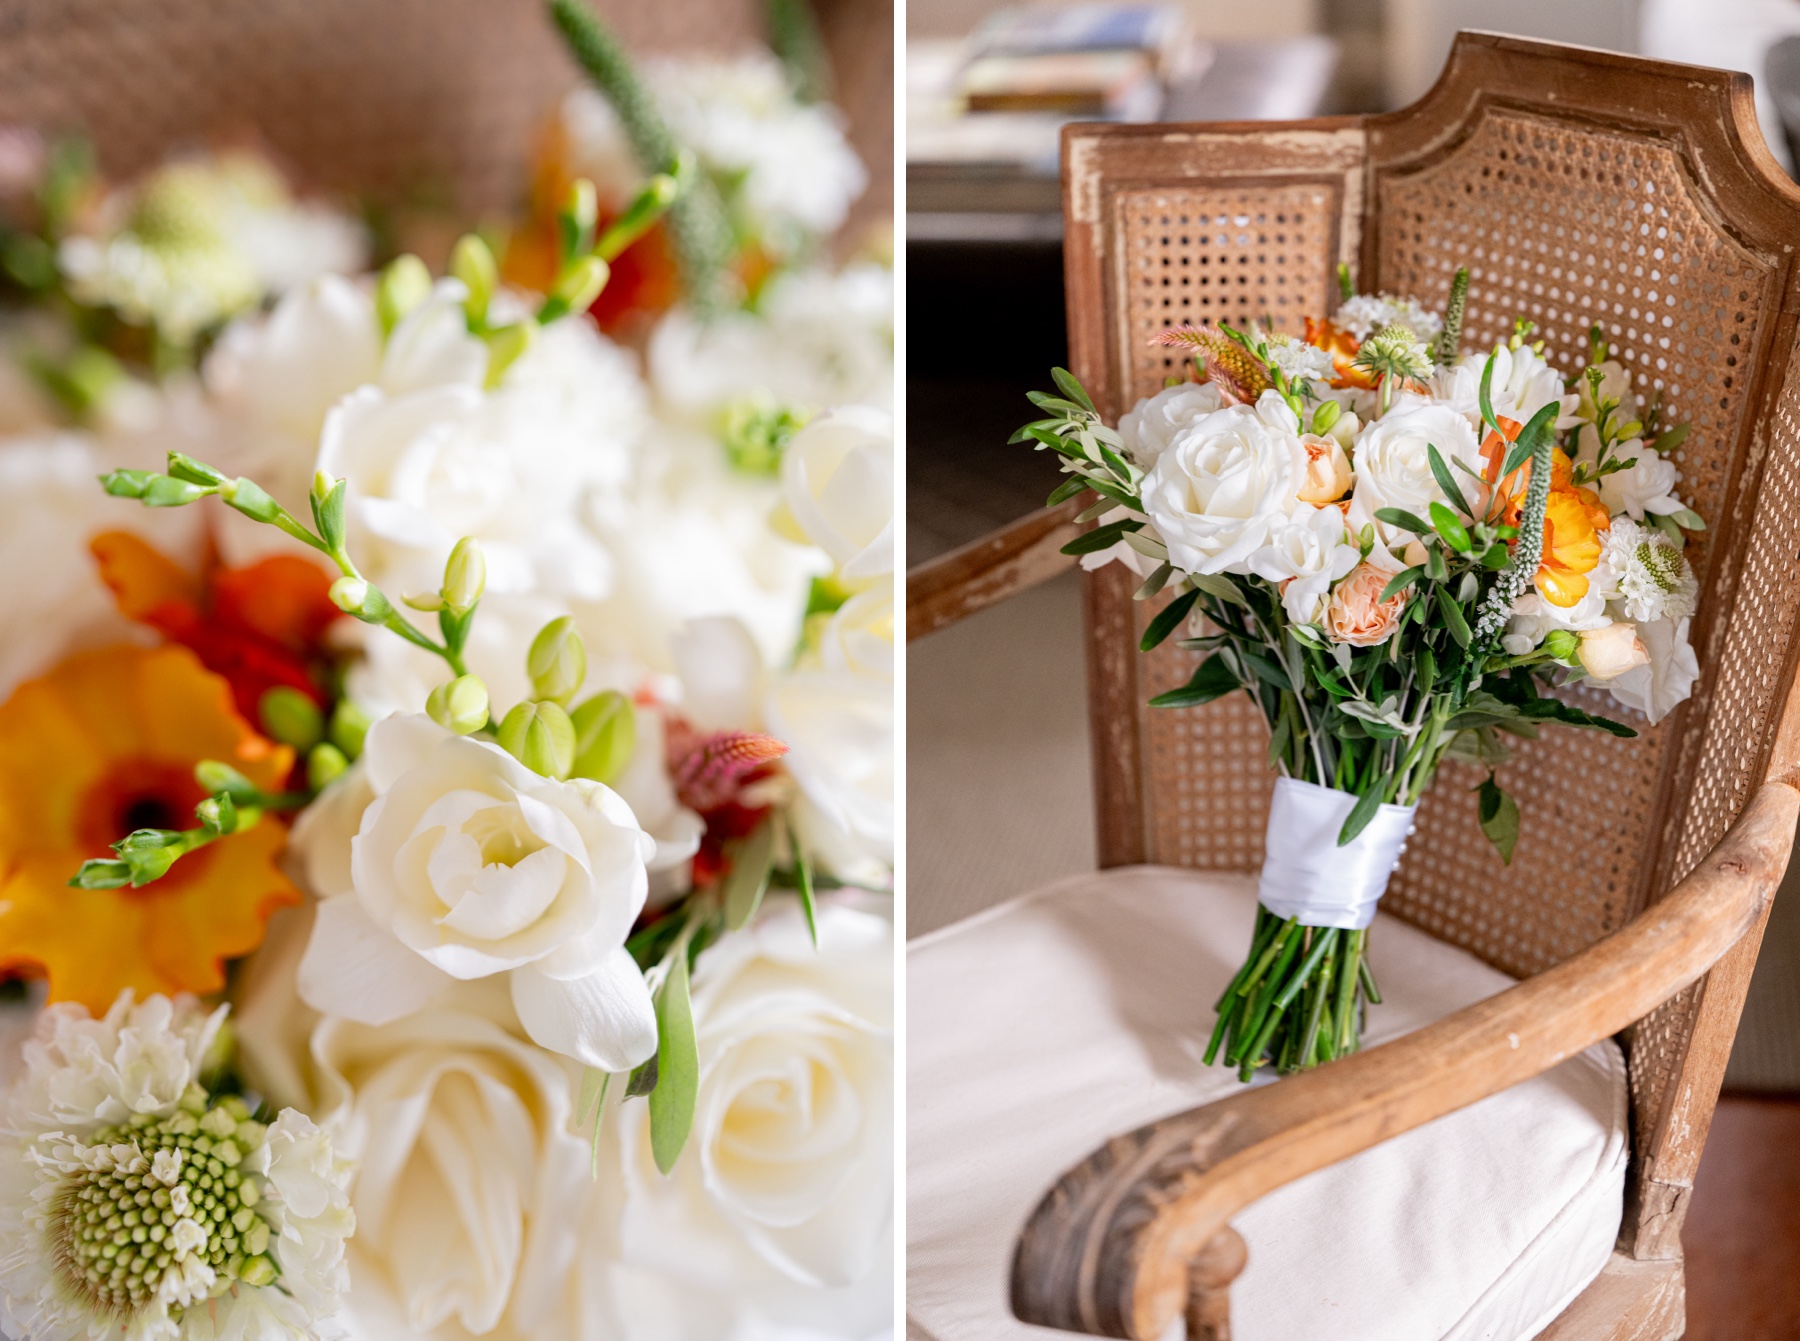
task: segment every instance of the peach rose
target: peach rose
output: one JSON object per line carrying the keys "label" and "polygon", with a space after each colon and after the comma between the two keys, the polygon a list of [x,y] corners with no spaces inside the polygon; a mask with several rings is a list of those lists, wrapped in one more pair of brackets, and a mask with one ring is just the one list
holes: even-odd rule
{"label": "peach rose", "polygon": [[1579,654],[1581,664],[1588,674],[1599,680],[1611,680],[1637,667],[1649,665],[1651,658],[1633,623],[1616,622],[1600,628],[1581,632]]}
{"label": "peach rose", "polygon": [[1334,437],[1306,434],[1300,439],[1306,455],[1304,476],[1297,496],[1300,501],[1319,506],[1336,502],[1349,491],[1354,479],[1349,459],[1342,445]]}
{"label": "peach rose", "polygon": [[1408,597],[1404,591],[1383,602],[1380,597],[1387,584],[1396,576],[1395,572],[1365,561],[1359,564],[1333,591],[1325,618],[1326,631],[1333,641],[1358,646],[1375,646],[1386,642],[1394,633]]}

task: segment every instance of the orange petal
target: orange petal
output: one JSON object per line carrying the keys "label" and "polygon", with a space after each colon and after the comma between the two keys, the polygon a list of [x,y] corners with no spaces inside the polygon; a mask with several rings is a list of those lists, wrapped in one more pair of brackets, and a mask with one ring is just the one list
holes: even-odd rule
{"label": "orange petal", "polygon": [[196,616],[200,595],[198,580],[134,533],[112,530],[93,537],[89,547],[99,565],[101,578],[112,591],[120,610],[127,618],[161,628],[172,616],[179,621],[184,610],[189,621]]}

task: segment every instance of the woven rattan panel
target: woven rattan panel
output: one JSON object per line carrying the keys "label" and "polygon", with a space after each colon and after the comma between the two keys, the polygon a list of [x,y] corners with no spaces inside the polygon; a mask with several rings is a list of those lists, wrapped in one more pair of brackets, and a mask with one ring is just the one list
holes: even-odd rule
{"label": "woven rattan panel", "polygon": [[[1148,343],[1167,326],[1191,322],[1264,320],[1291,332],[1329,299],[1342,193],[1335,184],[1300,183],[1271,186],[1121,190],[1113,197],[1111,218],[1116,264],[1118,338],[1125,405],[1153,393],[1184,368],[1178,352]],[[1177,712],[1139,710],[1147,776],[1146,823],[1152,861],[1213,869],[1254,869],[1259,863],[1272,779],[1266,761],[1267,730],[1256,707],[1241,694],[1202,708]],[[1187,679],[1197,659],[1170,642],[1144,659],[1140,686],[1144,700]],[[1140,622],[1154,613],[1150,603],[1140,603]]]}
{"label": "woven rattan panel", "polygon": [[[421,192],[445,197],[466,212],[511,208],[524,186],[524,157],[545,112],[576,77],[537,0],[51,0],[7,0],[0,8],[0,123],[87,133],[112,171],[138,168],[187,143],[254,129],[310,186],[390,196]],[[599,7],[634,51],[733,50],[762,36],[762,6],[755,0],[600,0]]]}

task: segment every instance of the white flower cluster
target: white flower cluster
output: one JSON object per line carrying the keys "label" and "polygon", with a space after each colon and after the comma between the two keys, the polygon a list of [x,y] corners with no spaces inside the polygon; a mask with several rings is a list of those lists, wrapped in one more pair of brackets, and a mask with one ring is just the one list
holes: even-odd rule
{"label": "white flower cluster", "polygon": [[1360,342],[1387,326],[1399,324],[1408,327],[1418,336],[1429,341],[1437,336],[1443,326],[1442,317],[1425,309],[1413,299],[1382,294],[1358,294],[1348,299],[1333,313],[1332,320],[1335,325],[1351,334]]}

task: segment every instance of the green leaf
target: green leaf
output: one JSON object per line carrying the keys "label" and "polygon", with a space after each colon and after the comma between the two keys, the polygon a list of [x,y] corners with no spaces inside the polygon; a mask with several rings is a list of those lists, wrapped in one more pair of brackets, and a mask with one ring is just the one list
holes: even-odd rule
{"label": "green leaf", "polygon": [[698,1073],[697,1041],[690,1000],[687,955],[678,952],[671,962],[669,972],[656,1001],[659,1044],[656,1058],[658,1078],[649,1100],[652,1151],[658,1169],[666,1175],[672,1170],[692,1127],[697,1095]]}
{"label": "green leaf", "polygon": [[1241,687],[1239,679],[1221,654],[1215,654],[1197,668],[1185,686],[1157,695],[1150,700],[1150,706],[1166,708],[1199,707]]}
{"label": "green leaf", "polygon": [[1679,447],[1687,438],[1691,425],[1681,424],[1658,436],[1651,445],[1658,453],[1668,453]]}
{"label": "green leaf", "polygon": [[1386,602],[1396,595],[1408,589],[1424,576],[1426,569],[1422,566],[1415,566],[1404,570],[1391,579],[1380,594],[1379,601]]}
{"label": "green leaf", "polygon": [[1160,645],[1189,614],[1198,600],[1200,593],[1196,588],[1176,597],[1152,618],[1140,640],[1140,652],[1147,652]]}
{"label": "green leaf", "polygon": [[736,931],[746,925],[755,914],[768,888],[772,866],[775,824],[771,818],[762,824],[746,838],[729,845],[730,867],[723,888],[724,911],[727,929]]}
{"label": "green leaf", "polygon": [[1500,854],[1504,863],[1509,865],[1519,836],[1520,815],[1515,801],[1497,785],[1494,776],[1491,772],[1488,777],[1474,789],[1478,794],[1478,818],[1482,830]]}
{"label": "green leaf", "polygon": [[818,936],[815,893],[812,868],[801,840],[798,828],[790,812],[787,818],[789,839],[794,861],[797,891],[815,950],[818,945]]}
{"label": "green leaf", "polygon": [[1084,492],[1088,487],[1087,481],[1080,476],[1072,476],[1060,485],[1049,495],[1045,506],[1054,507]]}
{"label": "green leaf", "polygon": [[1472,546],[1467,529],[1449,507],[1434,499],[1430,504],[1430,514],[1436,532],[1451,549],[1459,553],[1468,553]]}
{"label": "green leaf", "polygon": [[1239,654],[1258,678],[1278,689],[1291,692],[1294,687],[1284,668],[1272,658],[1247,646],[1242,646],[1238,649]]}
{"label": "green leaf", "polygon": [[1555,721],[1571,725],[1599,729],[1620,738],[1635,738],[1637,734],[1635,730],[1619,722],[1583,711],[1554,698],[1542,697],[1520,705],[1520,715],[1529,718]]}
{"label": "green leaf", "polygon": [[1189,574],[1186,579],[1194,588],[1225,602],[1249,609],[1248,603],[1239,588],[1230,578],[1216,574]]}
{"label": "green leaf", "polygon": [[1442,550],[1436,543],[1428,546],[1425,566],[1428,577],[1435,583],[1447,583],[1449,572]]}
{"label": "green leaf", "polygon": [[1466,501],[1452,473],[1438,449],[1434,445],[1428,444],[1428,458],[1433,475],[1449,500],[1463,515],[1472,517],[1476,514]]}
{"label": "green leaf", "polygon": [[1496,542],[1481,556],[1481,563],[1483,567],[1491,571],[1497,571],[1506,567],[1510,561],[1511,555],[1510,551],[1504,543]]}
{"label": "green leaf", "polygon": [[1376,519],[1393,526],[1401,528],[1421,537],[1432,534],[1434,528],[1428,523],[1409,511],[1397,508],[1380,508],[1375,513]]}
{"label": "green leaf", "polygon": [[1134,601],[1148,600],[1160,593],[1174,573],[1173,565],[1165,561],[1147,578],[1133,594]]}
{"label": "green leaf", "polygon": [[1343,846],[1353,841],[1374,817],[1382,801],[1381,793],[1378,787],[1371,787],[1368,791],[1359,796],[1355,805],[1343,824],[1337,839],[1337,846]]}
{"label": "green leaf", "polygon": [[84,862],[75,876],[66,883],[71,887],[90,889],[112,889],[124,887],[132,882],[132,871],[126,862],[118,860],[101,860],[91,859]]}
{"label": "green leaf", "polygon": [[625,1098],[642,1097],[653,1094],[659,1081],[658,1059],[654,1055],[631,1072],[625,1094]]}
{"label": "green leaf", "polygon": [[1481,419],[1486,426],[1496,432],[1500,431],[1496,416],[1491,404],[1491,386],[1496,356],[1491,352],[1483,368],[1478,391],[1478,402]]}
{"label": "green leaf", "polygon": [[1126,519],[1096,528],[1079,536],[1061,548],[1061,554],[1075,556],[1104,551],[1120,541],[1126,533],[1141,529],[1143,523],[1130,519]]}
{"label": "green leaf", "polygon": [[1524,464],[1542,444],[1553,436],[1555,418],[1560,409],[1560,401],[1552,400],[1540,409],[1522,429],[1516,441],[1511,444],[1499,476],[1503,479]]}
{"label": "green leaf", "polygon": [[1470,645],[1472,634],[1461,607],[1443,585],[1437,585],[1434,589],[1445,623],[1453,638],[1459,646],[1466,648]]}
{"label": "green leaf", "polygon": [[1098,413],[1088,394],[1077,379],[1065,369],[1053,366],[1052,376],[1057,385],[1069,399],[1077,402],[1091,413]]}

